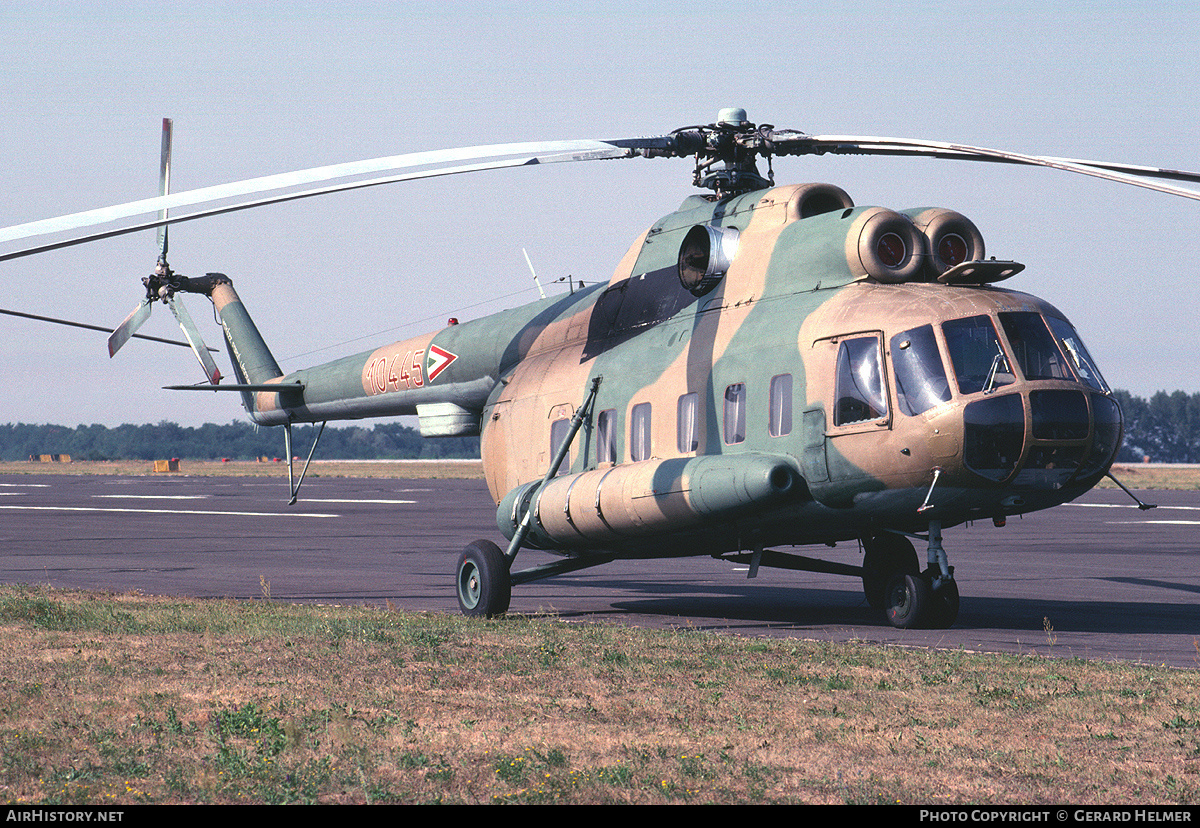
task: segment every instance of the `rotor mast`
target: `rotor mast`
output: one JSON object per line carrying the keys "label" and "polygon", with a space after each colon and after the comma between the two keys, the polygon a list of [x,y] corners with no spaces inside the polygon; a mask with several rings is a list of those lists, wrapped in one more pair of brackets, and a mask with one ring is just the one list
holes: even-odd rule
{"label": "rotor mast", "polygon": [[636,139],[631,142],[613,141],[617,146],[630,146],[634,153],[646,157],[678,157],[695,156],[696,165],[693,180],[695,186],[713,191],[718,199],[773,186],[773,173],[763,178],[757,167],[756,156],[762,155],[770,160],[771,151],[763,147],[769,143],[757,137],[764,131],[769,132],[774,128],[769,125],[758,126],[748,121],[746,110],[741,108],[726,108],[719,111],[716,123],[683,127],[660,139]]}

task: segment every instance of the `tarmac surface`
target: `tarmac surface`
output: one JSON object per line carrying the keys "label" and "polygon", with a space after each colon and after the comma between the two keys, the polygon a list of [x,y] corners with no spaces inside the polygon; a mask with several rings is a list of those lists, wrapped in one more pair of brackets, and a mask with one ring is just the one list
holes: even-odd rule
{"label": "tarmac surface", "polygon": [[[953,629],[933,631],[895,631],[865,603],[859,579],[764,568],[750,580],[746,568],[707,558],[619,562],[515,587],[510,612],[553,614],[565,620],[713,630],[742,635],[861,641],[1140,662],[1200,669],[1200,491],[1137,492],[1159,508],[1140,512],[1120,490],[1094,490],[1072,504],[1010,520],[1003,529],[986,522],[945,530],[944,542],[962,592],[962,609]],[[0,582],[185,596],[391,605],[410,611],[458,612],[452,577],[459,552],[470,540],[488,538],[501,543],[490,498],[481,480],[307,479],[298,504],[288,507],[286,481],[251,477],[0,475]],[[795,549],[800,554],[857,565],[862,560],[856,543]],[[513,568],[527,568],[551,556],[522,550]]]}

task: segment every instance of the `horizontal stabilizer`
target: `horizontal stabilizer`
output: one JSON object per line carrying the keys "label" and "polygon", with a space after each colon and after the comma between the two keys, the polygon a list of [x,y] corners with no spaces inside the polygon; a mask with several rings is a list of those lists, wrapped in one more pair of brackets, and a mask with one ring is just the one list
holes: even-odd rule
{"label": "horizontal stabilizer", "polygon": [[164,386],[164,390],[222,391],[257,392],[278,392],[303,390],[305,386],[299,382],[292,383],[250,384],[225,384],[221,385],[209,384]]}

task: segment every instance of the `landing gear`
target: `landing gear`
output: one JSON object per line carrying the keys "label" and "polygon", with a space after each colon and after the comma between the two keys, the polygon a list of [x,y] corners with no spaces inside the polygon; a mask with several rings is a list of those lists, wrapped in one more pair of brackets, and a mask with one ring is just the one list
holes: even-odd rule
{"label": "landing gear", "polygon": [[[505,613],[509,607],[514,576],[510,573],[510,567],[532,527],[540,492],[558,473],[569,454],[570,446],[584,422],[589,416],[602,380],[601,376],[592,377],[590,389],[583,404],[571,419],[569,430],[540,484],[527,489],[522,507],[524,513],[516,524],[506,552],[490,541],[478,540],[466,547],[459,559],[456,580],[457,593],[461,612],[470,617],[493,617]],[[515,580],[520,584],[541,576],[536,569],[517,572]],[[567,568],[579,568],[577,563]]]}
{"label": "landing gear", "polygon": [[931,570],[916,574],[895,573],[889,581],[885,593],[885,612],[890,625],[902,629],[946,629],[952,626],[957,617],[959,608],[959,594],[956,582],[951,579],[942,579],[937,588],[932,585],[936,579]]}
{"label": "landing gear", "polygon": [[511,583],[508,560],[497,545],[487,540],[477,540],[466,547],[460,556],[457,569],[457,592],[460,608],[464,615],[472,617],[493,617],[507,612],[511,597]]}
{"label": "landing gear", "polygon": [[881,611],[886,611],[885,597],[892,578],[897,574],[915,574],[921,572],[916,552],[911,541],[906,536],[890,533],[882,533],[862,540],[865,550],[862,577],[864,592],[871,608]]}
{"label": "landing gear", "polygon": [[928,568],[921,572],[913,545],[907,538],[901,535],[886,533],[864,539],[863,587],[869,604],[875,609],[883,612],[892,626],[903,629],[925,628],[930,629],[947,629],[956,621],[960,602],[958,588],[941,542],[940,523],[931,520],[928,538]]}
{"label": "landing gear", "polygon": [[886,606],[885,610],[888,621],[894,628],[909,629],[921,626],[921,621],[928,615],[932,597],[932,592],[929,583],[922,574],[895,573],[889,581],[885,596]]}
{"label": "landing gear", "polygon": [[[948,629],[956,621],[959,610],[960,599],[956,580],[943,580],[939,588],[933,591],[927,626],[932,629]],[[932,572],[927,571],[924,577],[933,582]]]}

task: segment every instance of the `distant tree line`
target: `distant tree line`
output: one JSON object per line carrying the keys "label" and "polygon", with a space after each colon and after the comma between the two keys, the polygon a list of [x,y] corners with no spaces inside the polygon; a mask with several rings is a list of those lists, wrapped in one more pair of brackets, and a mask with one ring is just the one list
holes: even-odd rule
{"label": "distant tree line", "polygon": [[1117,390],[1114,395],[1122,408],[1125,425],[1125,439],[1117,460],[1128,462],[1141,462],[1147,458],[1152,462],[1200,463],[1200,393],[1188,394],[1182,391],[1169,392],[1159,391],[1148,400],[1134,396],[1125,391]]}
{"label": "distant tree line", "polygon": [[[26,460],[37,455],[70,455],[73,460],[242,459],[284,456],[283,427],[256,428],[252,424],[236,421],[226,425],[208,424],[198,427],[185,427],[166,421],[151,425],[122,425],[112,429],[102,425],[77,426],[13,424],[0,425],[0,460]],[[315,458],[328,459],[479,458],[479,438],[422,438],[417,430],[395,423],[366,426],[325,427]],[[316,432],[316,426],[293,426],[293,455],[306,456]]]}
{"label": "distant tree line", "polygon": [[[12,424],[0,425],[0,460],[23,460],[42,454],[67,454],[78,460],[165,459],[250,459],[282,456],[285,451],[281,427],[261,428],[237,420],[227,425],[206,424],[195,429],[164,421],[153,425],[123,425],[112,429],[101,425],[76,426]],[[1177,462],[1200,463],[1200,393],[1160,391],[1147,400],[1118,389],[1114,394],[1124,414],[1125,440],[1117,459],[1124,462]],[[326,459],[478,458],[479,438],[422,438],[415,429],[395,423],[366,426],[326,427],[316,457]],[[295,426],[293,454],[305,456],[315,434],[315,426]]]}

